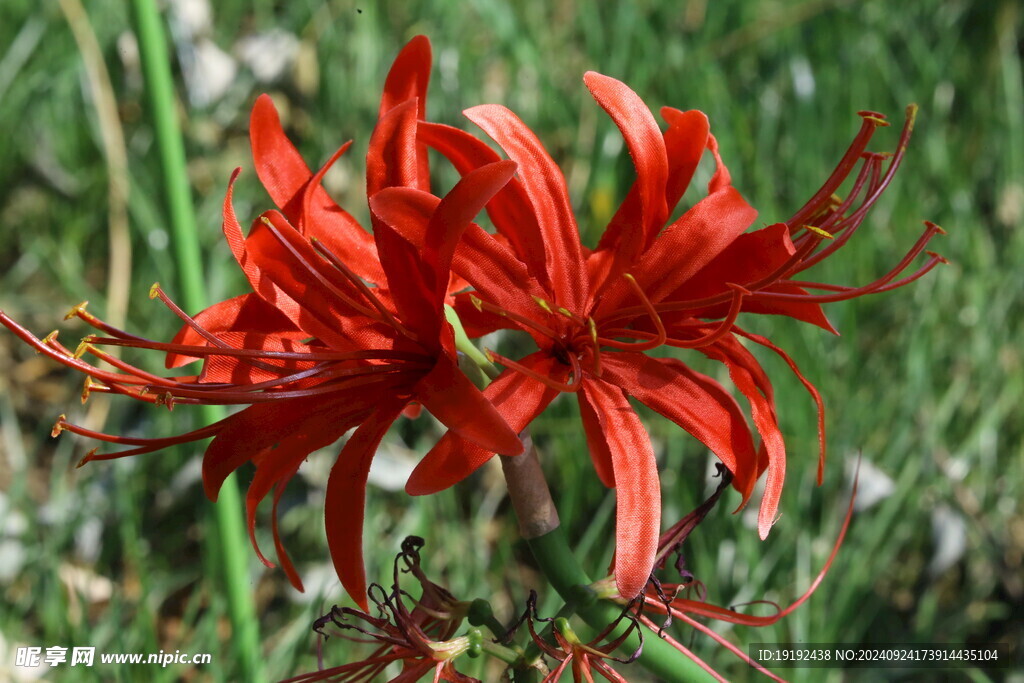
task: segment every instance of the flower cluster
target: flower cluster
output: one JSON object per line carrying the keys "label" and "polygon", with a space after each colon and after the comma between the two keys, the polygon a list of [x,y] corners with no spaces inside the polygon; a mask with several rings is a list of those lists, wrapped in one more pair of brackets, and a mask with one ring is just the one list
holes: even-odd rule
{"label": "flower cluster", "polygon": [[[823,402],[783,349],[738,325],[740,313],[779,314],[833,331],[820,306],[825,303],[891,290],[921,277],[944,259],[932,253],[915,271],[909,267],[940,228],[928,222],[924,233],[887,274],[864,286],[839,286],[801,278],[802,273],[835,253],[850,240],[899,167],[912,131],[915,111],[910,108],[893,155],[868,151],[872,134],[889,123],[878,113],[861,112],[862,126],[833,173],[791,218],[749,231],[758,214],[734,187],[704,113],[663,107],[664,131],[638,95],[617,79],[589,71],[583,83],[621,132],[635,167],[636,180],[593,249],[582,244],[564,176],[536,135],[514,113],[499,105],[475,106],[464,112],[506,155],[461,129],[425,121],[431,55],[428,39],[417,36],[399,53],[387,77],[376,127],[368,143],[366,183],[372,234],[332,200],[320,184],[326,172],[350,146],[348,142],[314,173],[285,135],[270,98],[261,95],[252,111],[250,130],[255,171],[278,209],[262,213],[245,233],[230,201],[238,171],[231,177],[223,207],[223,233],[252,290],[190,317],[156,285],[151,292],[184,322],[180,332],[168,343],[117,330],[78,305],[70,313],[97,328],[75,351],[60,344],[55,333],[40,339],[0,311],[0,322],[45,355],[87,375],[85,392],[116,393],[159,405],[211,404],[248,406],[223,420],[179,436],[145,439],[97,433],[61,418],[54,428],[129,448],[108,453],[90,452],[82,462],[131,456],[213,437],[202,460],[205,491],[213,499],[229,474],[249,461],[257,468],[245,499],[252,544],[257,506],[273,491],[275,544],[279,560],[294,585],[302,586],[277,534],[276,507],[285,486],[308,455],[354,431],[341,449],[327,484],[325,519],[331,556],[346,591],[367,610],[361,531],[367,474],[376,448],[394,419],[423,405],[449,430],[421,460],[405,487],[413,495],[436,493],[466,478],[496,453],[515,457],[524,449],[518,435],[561,393],[575,393],[593,465],[602,483],[617,490],[615,583],[623,600],[642,594],[661,553],[660,487],[654,449],[630,397],[678,424],[717,455],[745,506],[762,474],[767,479],[759,514],[759,535],[766,536],[776,519],[785,476],[786,454],[770,380],[741,338],[781,355],[819,407],[820,469],[825,459]],[[537,351],[516,359],[488,350],[488,360],[505,368],[482,392],[460,371],[455,329],[445,316],[448,310],[472,338],[500,329],[517,330],[532,339]],[[691,349],[723,365],[750,410],[750,419],[729,390],[677,359],[655,355],[661,347]],[[197,374],[159,377],[103,351],[111,345],[164,352],[168,370],[201,361]],[[704,197],[672,221],[676,208],[707,152],[716,166]],[[438,151],[462,176],[443,198],[432,193],[427,148]],[[472,221],[484,209],[496,231],[491,234]],[[834,194],[851,178],[845,197]],[[88,355],[109,368],[85,362]]]}

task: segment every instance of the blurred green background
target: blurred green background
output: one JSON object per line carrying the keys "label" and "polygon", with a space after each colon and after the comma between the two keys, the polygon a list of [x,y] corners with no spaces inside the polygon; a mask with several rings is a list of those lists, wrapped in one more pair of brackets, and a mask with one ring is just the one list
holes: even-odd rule
{"label": "blurred green background", "polygon": [[[630,184],[632,168],[617,131],[588,95],[580,79],[588,68],[625,80],[648,104],[706,111],[738,188],[760,211],[763,224],[786,219],[825,179],[858,127],[857,110],[877,109],[897,122],[908,102],[922,106],[914,138],[901,171],[854,241],[815,273],[823,281],[859,285],[885,273],[915,240],[926,217],[950,231],[931,246],[953,262],[904,290],[827,307],[840,338],[786,319],[752,318],[745,325],[788,349],[827,400],[830,456],[823,487],[814,486],[816,452],[813,405],[782,363],[766,357],[791,458],[781,520],[765,543],[731,493],[691,539],[685,558],[715,604],[734,605],[763,598],[786,604],[806,588],[829,552],[848,500],[852,464],[862,455],[860,509],[829,577],[809,603],[772,629],[714,626],[733,641],[1014,643],[1020,674],[1024,589],[1022,292],[1024,284],[1024,84],[1022,80],[1022,6],[1013,0],[721,2],[439,2],[174,0],[166,3],[210,301],[242,293],[245,287],[219,231],[219,211],[231,169],[245,167],[235,198],[239,216],[254,216],[271,205],[252,172],[247,143],[248,111],[257,93],[270,92],[304,156],[315,166],[348,138],[356,145],[326,180],[329,191],[358,218],[366,218],[362,160],[388,64],[407,39],[425,32],[435,45],[428,118],[462,127],[461,109],[484,102],[505,103],[537,132],[564,170],[590,244]],[[78,403],[79,379],[1,333],[0,346],[0,679],[30,675],[12,666],[16,646],[95,645],[98,652],[211,652],[213,664],[197,667],[98,666],[46,672],[55,680],[239,680],[217,565],[202,552],[212,518],[199,481],[198,448],[73,468],[91,444],[68,435],[51,441],[48,428],[62,411],[75,422],[106,420],[106,431],[150,436],[182,432],[199,418],[184,407],[171,412],[123,401]],[[177,291],[159,169],[128,11],[122,1],[88,0],[84,16],[71,3],[3,0],[0,14],[0,307],[42,336],[82,298],[100,315],[127,305],[128,328],[159,339],[173,335],[177,319],[145,296],[154,280]],[[440,430],[429,418],[403,422],[386,438],[368,501],[369,576],[385,582],[402,536],[426,536],[425,558],[433,577],[461,597],[490,597],[504,619],[521,610],[528,588],[541,584],[517,536],[499,472],[487,467],[466,486],[412,501],[400,489],[407,471]],[[303,596],[249,555],[268,676],[285,677],[317,667],[310,621],[341,599],[322,537],[322,490],[333,452],[313,456],[282,500],[281,529],[308,587]],[[572,401],[560,401],[540,419],[535,432],[562,516],[589,570],[600,574],[612,554],[614,498],[591,471]],[[688,436],[654,418],[647,420],[660,459],[667,522],[689,511],[707,493],[710,456]],[[709,639],[681,632],[694,649],[732,679],[747,680],[754,672]],[[109,253],[131,245],[132,265],[108,282]],[[837,671],[788,670],[792,680],[841,680]],[[324,649],[328,664],[354,655],[335,638]],[[914,679],[924,673],[867,671],[863,679]],[[86,332],[81,324],[60,323],[67,346]],[[892,150],[897,131],[879,133],[874,149]],[[951,679],[992,680],[981,671],[946,672]],[[260,539],[270,547],[268,510],[261,511]],[[455,177],[437,163],[439,187]],[[87,75],[102,63],[110,79]]]}

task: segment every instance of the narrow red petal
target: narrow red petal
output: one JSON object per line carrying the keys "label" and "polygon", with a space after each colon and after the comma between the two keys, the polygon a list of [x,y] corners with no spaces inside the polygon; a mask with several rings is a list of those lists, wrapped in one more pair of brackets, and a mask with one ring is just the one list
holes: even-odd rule
{"label": "narrow red petal", "polygon": [[[294,340],[305,338],[305,334],[296,328],[287,317],[256,294],[246,294],[220,302],[209,307],[194,317],[195,322],[204,329],[213,334],[230,331],[240,331],[266,334]],[[171,342],[175,344],[198,346],[206,346],[210,343],[190,325],[184,324]],[[198,358],[168,352],[165,362],[167,369],[181,366]]]}
{"label": "narrow red petal", "polygon": [[529,198],[543,236],[546,268],[557,304],[579,314],[584,314],[589,293],[589,282],[584,276],[585,268],[578,230],[563,174],[534,133],[511,111],[501,105],[481,105],[465,110],[464,114],[502,147],[511,159],[519,164],[519,176]]}
{"label": "narrow red petal", "polygon": [[260,180],[279,209],[285,207],[300,190],[311,177],[312,173],[297,150],[284,133],[277,111],[269,95],[262,94],[257,99],[253,107],[250,118],[250,139],[255,168]]}
{"label": "narrow red petal", "polygon": [[[486,206],[487,213],[497,232],[508,240],[517,258],[527,265],[531,274],[543,286],[550,289],[546,267],[543,237],[524,187],[518,179],[513,178],[492,199]],[[418,127],[418,137],[425,144],[443,154],[463,176],[478,168],[501,160],[500,156],[487,144],[471,134],[453,127],[441,124],[421,122]]]}
{"label": "narrow red petal", "polygon": [[624,137],[637,174],[636,183],[609,226],[616,236],[614,245],[606,245],[614,250],[615,255],[607,277],[613,279],[630,268],[653,236],[659,232],[668,216],[665,192],[669,174],[669,165],[666,148],[660,129],[652,114],[637,94],[620,81],[594,72],[586,72],[584,82],[597,102],[613,120]]}
{"label": "narrow red petal", "polygon": [[421,214],[409,213],[410,203],[405,197],[418,191],[411,189],[391,188],[372,196],[370,203],[376,219],[378,240],[386,231],[388,250],[383,255],[391,291],[395,296],[396,303],[415,308],[413,312],[400,308],[405,317],[417,316],[414,328],[426,338],[436,338],[442,319],[442,308],[448,289],[452,260],[463,233],[490,198],[508,182],[515,170],[515,162],[501,161],[481,167],[467,174],[455,186],[434,208],[427,222],[421,244],[411,242],[402,235],[419,229],[408,222],[420,223]]}
{"label": "narrow red petal", "polygon": [[[457,244],[452,259],[452,269],[467,280],[478,292],[481,297],[509,311],[530,317],[542,312],[530,295],[543,296],[543,291],[529,274],[526,267],[507,246],[475,224],[470,224]],[[374,196],[372,203],[375,214],[415,247],[422,248],[426,240],[427,226],[440,201],[432,195],[409,188],[388,188]]]}
{"label": "narrow red petal", "polygon": [[588,447],[590,457],[599,478],[604,485],[609,488],[615,488],[614,468],[611,455],[596,409],[588,398],[585,391],[578,391],[577,395],[580,412]]}
{"label": "narrow red petal", "polygon": [[666,197],[670,215],[686,191],[706,147],[709,134],[709,123],[706,115],[702,112],[694,110],[684,112],[670,107],[664,107],[659,111],[670,127],[663,133],[669,160],[669,178],[666,189]]}
{"label": "narrow red petal", "polygon": [[[728,187],[703,199],[667,228],[642,257],[635,273],[636,280],[652,302],[658,303],[670,295],[717,256],[752,224],[758,212],[750,206],[735,189]],[[601,302],[601,312],[615,311],[630,294],[630,288],[620,279],[609,290]]]}
{"label": "narrow red petal", "polygon": [[373,401],[380,398],[372,390],[362,387],[358,393],[326,400],[321,397],[303,398],[252,405],[228,418],[205,452],[203,462],[203,483],[206,494],[211,500],[216,500],[220,488],[227,476],[244,463],[274,450],[276,445],[299,434],[311,452],[335,441],[363,415],[373,407]]}
{"label": "narrow red petal", "polygon": [[332,560],[342,585],[363,611],[369,612],[366,592],[367,588],[363,555],[363,525],[365,510],[366,483],[372,459],[384,434],[399,414],[403,405],[384,404],[357,428],[344,447],[330,473],[326,489],[325,520],[328,544]]}
{"label": "narrow red petal", "polygon": [[385,187],[419,187],[419,173],[416,149],[417,101],[410,99],[390,109],[378,122],[369,142],[367,157],[367,196],[371,197]]}
{"label": "narrow red petal", "polygon": [[750,494],[758,475],[756,454],[750,430],[739,406],[729,393],[716,381],[691,369],[676,359],[654,358],[634,353],[614,353],[603,356],[604,379],[617,384],[629,394],[660,414],[674,422],[708,447],[734,475],[734,487],[744,495],[744,501]]}
{"label": "narrow red petal", "polygon": [[[406,485],[406,492],[412,495],[425,495],[443,490],[463,480],[493,456],[494,452],[483,449],[449,431],[424,457],[412,473]],[[503,373],[482,392],[514,432],[521,432],[559,393],[540,382],[514,371],[508,370]],[[520,363],[541,374],[550,375],[561,382],[568,373],[568,368],[542,351],[523,358]]]}
{"label": "narrow red petal", "polygon": [[[425,35],[417,35],[406,44],[396,57],[386,78],[379,110],[378,119],[382,118],[394,108],[410,99],[416,99],[416,119],[422,122],[425,118],[428,85],[430,78],[432,58],[430,41]],[[426,191],[430,190],[430,178],[426,147],[419,143],[416,147],[417,175],[414,187]]]}
{"label": "narrow red petal", "polygon": [[[759,534],[762,539],[766,538],[777,517],[778,507],[785,478],[786,452],[783,437],[777,422],[775,406],[767,376],[745,348],[742,353],[723,344],[716,344],[701,350],[708,356],[722,362],[728,369],[731,380],[750,403],[753,421],[762,440],[763,448],[767,456],[767,475],[764,493],[759,510],[758,523]],[[738,342],[731,343],[742,349]]]}
{"label": "narrow red petal", "polygon": [[617,496],[615,573],[616,585],[620,594],[628,600],[637,596],[644,588],[652,572],[660,531],[661,499],[656,460],[648,434],[620,388],[601,380],[585,379],[582,390],[591,404],[599,421],[612,461]]}
{"label": "narrow red petal", "polygon": [[524,450],[517,431],[511,429],[497,410],[478,388],[468,379],[451,359],[442,354],[435,366],[413,389],[413,395],[435,417],[456,434],[466,440],[486,450],[505,455],[518,455]]}

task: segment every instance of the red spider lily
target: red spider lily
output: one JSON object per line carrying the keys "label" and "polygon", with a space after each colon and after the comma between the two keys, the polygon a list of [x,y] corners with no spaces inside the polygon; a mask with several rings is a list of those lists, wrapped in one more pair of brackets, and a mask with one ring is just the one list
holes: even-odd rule
{"label": "red spider lily", "polygon": [[[382,617],[375,617],[351,608],[334,606],[330,612],[314,622],[314,629],[325,638],[329,637],[324,628],[333,625],[342,630],[334,634],[352,641],[381,643],[379,647],[363,660],[331,668],[323,668],[322,661],[320,670],[295,677],[281,683],[311,683],[315,681],[372,681],[392,663],[399,662],[404,666],[402,672],[390,680],[391,683],[414,683],[430,671],[434,672],[434,681],[449,681],[453,683],[480,683],[475,679],[461,674],[453,668],[455,659],[471,650],[473,645],[469,636],[453,637],[463,619],[465,611],[450,592],[427,579],[420,565],[419,551],[424,541],[416,537],[408,537],[403,544],[401,553],[395,558],[393,590],[389,593],[375,583],[371,588],[371,596]],[[422,587],[422,596],[411,611],[406,606],[402,597],[409,595],[399,585],[399,571],[412,573]],[[406,564],[400,571],[399,562]],[[348,635],[353,631],[361,635]]]}
{"label": "red spider lily", "polygon": [[[831,195],[853,168],[881,117],[865,114],[865,126],[824,187],[788,222],[745,234],[757,213],[735,190],[703,113],[662,109],[669,128],[663,133],[639,96],[617,80],[590,71],[584,83],[622,132],[636,169],[637,180],[592,252],[581,245],[563,174],[537,138],[509,109],[496,105],[477,106],[463,112],[519,164],[519,174],[486,205],[497,236],[471,225],[454,254],[453,267],[476,291],[457,296],[457,310],[473,336],[501,328],[523,329],[533,337],[539,350],[517,361],[490,354],[508,369],[484,391],[513,429],[522,429],[561,392],[576,392],[594,466],[603,483],[618,488],[616,578],[621,595],[635,596],[642,590],[655,560],[660,520],[660,490],[653,448],[627,397],[635,398],[676,423],[707,445],[728,468],[745,505],[759,476],[768,469],[767,490],[760,509],[760,534],[766,535],[776,515],[785,466],[785,454],[768,377],[735,335],[746,337],[782,355],[822,407],[819,395],[786,355],[767,340],[739,329],[734,322],[741,311],[782,314],[828,327],[819,303],[892,289],[923,275],[941,260],[936,255],[914,275],[895,280],[938,229],[932,225],[894,271],[867,287],[847,288],[791,280],[792,274],[818,262],[847,241],[893,175],[906,147],[912,115],[887,170],[881,172],[883,155],[867,155],[858,181],[845,201]],[[492,455],[449,432],[421,462],[406,485],[410,494],[430,493],[451,486]],[[419,245],[438,199],[416,188],[396,187],[384,190],[370,202],[391,203],[377,215]],[[443,125],[420,123],[419,139],[444,154],[462,174],[501,158],[488,145],[469,134]],[[650,357],[643,353],[664,344],[696,349],[728,366],[734,383],[749,401],[761,444],[757,448],[740,406],[721,385],[676,360]],[[707,148],[717,164],[705,198],[665,227]],[[827,230],[837,237],[830,246],[815,252]],[[834,292],[821,296],[806,293],[813,288]]]}
{"label": "red spider lily", "polygon": [[[257,468],[246,498],[250,536],[262,561],[272,567],[256,545],[254,528],[257,505],[274,489],[274,540],[280,562],[292,583],[301,590],[301,582],[278,537],[275,509],[286,485],[306,457],[356,427],[331,472],[326,493],[326,526],[331,554],[344,587],[365,608],[365,582],[362,558],[362,527],[366,480],[373,454],[388,427],[411,400],[423,405],[451,429],[480,445],[513,455],[522,451],[522,443],[478,389],[458,370],[452,330],[443,317],[452,253],[462,231],[491,196],[507,182],[516,169],[513,162],[492,163],[466,175],[439,204],[419,250],[378,221],[373,239],[320,188],[320,179],[347,144],[316,174],[311,174],[284,134],[269,98],[260,97],[252,114],[252,139],[257,171],[280,210],[263,213],[245,237],[233,210],[230,185],[224,205],[223,232],[254,293],[216,304],[192,319],[155,286],[151,291],[186,323],[172,343],[157,342],[113,328],[79,306],[70,312],[109,336],[88,336],[75,353],[60,345],[55,334],[39,340],[0,311],[0,322],[42,353],[87,375],[86,390],[122,394],[155,404],[250,404],[246,409],[206,427],[175,437],[140,439],[98,433],[59,419],[55,428],[134,448],[112,453],[90,452],[81,462],[125,457],[212,437],[203,462],[204,489],[213,499],[229,473],[251,460]],[[415,122],[422,117],[426,82],[422,59],[429,46],[422,37],[411,42],[398,57],[387,80],[379,122],[368,148],[368,188],[371,193],[392,185],[420,186],[424,182],[423,151],[415,140]],[[100,350],[103,344],[165,351],[169,368],[202,358],[204,367],[198,376],[163,377],[143,371]],[[92,366],[80,358],[87,353],[114,367],[113,371]]]}

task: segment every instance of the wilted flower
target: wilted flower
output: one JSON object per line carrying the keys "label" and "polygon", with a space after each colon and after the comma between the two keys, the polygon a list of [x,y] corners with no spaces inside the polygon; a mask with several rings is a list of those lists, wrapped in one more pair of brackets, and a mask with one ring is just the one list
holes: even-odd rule
{"label": "wilted flower", "polygon": [[[563,617],[543,618],[537,615],[537,594],[532,591],[527,602],[527,608],[518,625],[525,621],[531,638],[542,653],[558,662],[545,676],[542,683],[557,683],[566,671],[571,671],[573,680],[594,683],[594,672],[612,683],[626,683],[626,679],[614,670],[609,662],[628,664],[636,660],[642,651],[644,637],[637,617],[630,604],[609,624],[588,642],[584,642],[575,632],[568,619]],[[616,657],[616,651],[634,635],[638,636],[639,645],[629,657]],[[549,626],[542,632],[538,632],[536,622],[546,622]],[[627,627],[619,628],[623,621],[629,622]]]}
{"label": "wilted flower", "polygon": [[[370,595],[381,616],[376,617],[356,609],[334,606],[331,611],[315,622],[314,629],[322,636],[337,635],[352,641],[378,643],[379,647],[362,660],[335,667],[323,668],[322,661],[320,670],[298,676],[281,683],[311,683],[315,681],[372,681],[391,664],[397,662],[403,665],[402,672],[389,683],[414,683],[433,670],[435,681],[449,681],[453,683],[480,683],[475,679],[459,673],[454,665],[457,658],[479,648],[479,639],[472,635],[453,637],[465,615],[467,603],[460,603],[445,589],[427,579],[420,565],[419,551],[425,542],[417,537],[409,537],[403,542],[402,551],[395,559],[393,584],[390,593],[377,584],[371,586]],[[411,573],[421,585],[422,595],[411,610],[405,605],[405,599],[411,599],[407,591],[400,587],[400,572]],[[331,626],[341,630],[329,634],[326,629]]]}

